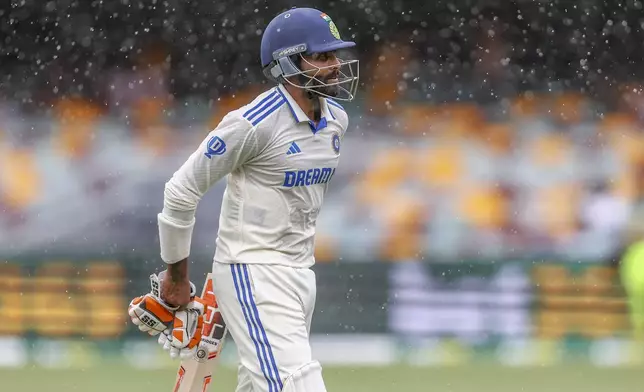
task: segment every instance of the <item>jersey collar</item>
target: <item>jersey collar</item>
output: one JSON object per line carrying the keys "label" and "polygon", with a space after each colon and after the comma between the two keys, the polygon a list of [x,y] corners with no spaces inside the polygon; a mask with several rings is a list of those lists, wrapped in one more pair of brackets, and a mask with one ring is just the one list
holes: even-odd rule
{"label": "jersey collar", "polygon": [[331,120],[337,120],[332,111],[330,110],[329,105],[327,99],[323,97],[322,99],[321,97],[321,113],[323,117],[328,119]]}
{"label": "jersey collar", "polygon": [[283,85],[279,84],[277,87],[278,91],[285,100],[294,118],[297,123],[307,122],[313,133],[315,133],[323,129],[327,126],[327,119],[330,113],[327,104],[326,99],[322,98],[320,99],[321,103],[321,113],[322,117],[316,126],[306,115]]}
{"label": "jersey collar", "polygon": [[278,91],[285,100],[296,122],[308,122],[309,120],[306,115],[286,89],[281,84],[277,86]]}

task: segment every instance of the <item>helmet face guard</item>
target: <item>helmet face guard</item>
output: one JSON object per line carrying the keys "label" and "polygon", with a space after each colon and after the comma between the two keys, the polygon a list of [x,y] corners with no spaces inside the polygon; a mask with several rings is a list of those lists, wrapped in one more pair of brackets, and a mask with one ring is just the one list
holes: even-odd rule
{"label": "helmet face guard", "polygon": [[[275,81],[288,84],[294,87],[299,88],[318,95],[342,101],[352,101],[355,97],[359,82],[359,60],[342,60],[338,58],[338,64],[323,67],[319,67],[312,64],[302,55],[307,49],[305,43],[294,47],[283,49],[273,54],[274,60],[264,71],[267,76]],[[320,78],[320,73],[331,69],[338,69],[337,81],[328,83]],[[300,64],[307,63],[312,67],[308,70],[303,70],[293,61],[299,57]],[[335,51],[331,47],[329,51]]]}

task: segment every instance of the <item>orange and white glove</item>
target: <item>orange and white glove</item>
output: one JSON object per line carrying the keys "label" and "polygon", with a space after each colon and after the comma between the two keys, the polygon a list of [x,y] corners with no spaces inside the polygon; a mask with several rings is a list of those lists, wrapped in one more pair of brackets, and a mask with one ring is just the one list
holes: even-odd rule
{"label": "orange and white glove", "polygon": [[170,307],[161,300],[152,294],[148,294],[134,298],[130,303],[128,309],[128,313],[133,323],[142,331],[154,336],[166,330],[171,326],[175,316],[175,311],[179,308],[174,308]]}
{"label": "orange and white glove", "polygon": [[208,306],[200,297],[196,297],[183,309],[175,312],[172,326],[159,335],[158,342],[166,350],[170,352],[170,356],[174,359],[178,357],[182,359],[192,358],[196,353],[198,347],[201,342],[204,322],[204,314],[208,311]]}
{"label": "orange and white glove", "polygon": [[[140,330],[154,336],[173,328],[173,322],[175,318],[175,312],[179,310],[179,307],[173,307],[164,302],[160,297],[160,283],[163,278],[165,271],[158,275],[154,274],[150,276],[151,289],[150,293],[134,298],[130,303],[128,307],[128,313],[133,324],[137,325]],[[191,297],[195,297],[196,291],[196,287],[191,283]]]}

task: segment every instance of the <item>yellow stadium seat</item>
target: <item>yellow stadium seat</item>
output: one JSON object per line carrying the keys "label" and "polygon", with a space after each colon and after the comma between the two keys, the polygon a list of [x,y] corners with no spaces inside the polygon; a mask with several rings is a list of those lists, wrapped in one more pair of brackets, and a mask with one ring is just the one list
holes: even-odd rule
{"label": "yellow stadium seat", "polygon": [[479,108],[474,104],[459,102],[461,103],[451,103],[438,106],[434,110],[434,120],[432,124],[439,130],[432,132],[447,139],[457,139],[477,135],[480,131],[481,127],[485,125],[485,120]]}
{"label": "yellow stadium seat", "polygon": [[472,126],[467,120],[445,117],[434,125],[436,129],[433,131],[433,135],[435,135],[444,141],[459,141],[475,134],[474,129],[479,127]]}
{"label": "yellow stadium seat", "polygon": [[569,284],[569,273],[566,267],[558,265],[545,264],[533,269],[533,282],[541,292],[559,292]]}
{"label": "yellow stadium seat", "polygon": [[633,170],[629,168],[620,172],[616,177],[612,178],[610,183],[611,189],[611,193],[618,197],[626,199],[630,202],[634,202],[637,196],[638,191],[636,179]]}
{"label": "yellow stadium seat", "polygon": [[479,135],[479,140],[486,144],[490,151],[496,155],[502,156],[510,152],[513,144],[514,136],[513,130],[509,124],[499,123],[485,125]]}
{"label": "yellow stadium seat", "polygon": [[590,293],[601,294],[608,293],[614,289],[615,270],[613,268],[605,267],[595,267],[590,269],[589,269],[580,277],[579,282],[583,285],[586,292]]}
{"label": "yellow stadium seat", "polygon": [[164,118],[169,102],[163,98],[145,97],[138,100],[133,104],[132,127],[133,133],[136,141],[143,150],[156,156],[161,156],[170,152],[174,142],[174,134],[171,128],[167,126]]}
{"label": "yellow stadium seat", "polygon": [[11,207],[19,210],[24,208],[37,201],[40,195],[41,187],[41,180],[32,151],[25,148],[18,149],[9,149],[0,155],[0,178],[2,182],[1,188],[3,201]]}
{"label": "yellow stadium seat", "polygon": [[471,126],[484,124],[484,117],[478,105],[472,103],[460,102],[445,104],[440,109],[440,114],[452,120],[459,120]]}
{"label": "yellow stadium seat", "polygon": [[2,323],[0,323],[0,335],[19,335],[25,332],[27,321],[27,315],[31,313],[31,305],[28,300],[31,287],[27,286],[28,278],[24,277],[18,264],[4,264],[0,260],[0,310],[2,313]]}
{"label": "yellow stadium seat", "polygon": [[409,172],[409,168],[413,166],[413,152],[406,148],[393,148],[380,151],[373,159],[358,183],[358,198],[360,202],[371,204],[380,202],[387,192],[394,188],[396,185],[405,180]]}
{"label": "yellow stadium seat", "polygon": [[117,292],[122,289],[126,282],[125,276],[125,272],[121,264],[115,261],[102,261],[100,262],[91,262],[86,266],[84,279],[81,280],[82,285],[85,290],[91,292]]}
{"label": "yellow stadium seat", "polygon": [[50,261],[38,267],[35,276],[38,282],[39,287],[44,291],[55,291],[61,293],[66,292],[72,284],[72,277],[76,276],[78,271],[77,265],[70,261]]}
{"label": "yellow stadium seat", "polygon": [[400,133],[408,135],[425,135],[430,133],[432,125],[437,116],[437,110],[434,106],[423,104],[419,104],[415,105],[405,105],[397,110],[400,125],[397,129]]}
{"label": "yellow stadium seat", "polygon": [[586,100],[584,96],[580,94],[571,92],[565,92],[554,97],[554,98],[551,102],[550,109],[553,116],[558,120],[566,124],[571,124],[576,123],[582,118],[583,106]]}
{"label": "yellow stadium seat", "polygon": [[532,116],[538,114],[540,110],[541,98],[533,93],[526,93],[517,97],[512,101],[510,111],[514,116],[519,117]]}
{"label": "yellow stadium seat", "polygon": [[554,167],[563,164],[569,156],[568,154],[572,147],[569,139],[564,134],[545,134],[547,135],[542,135],[531,142],[530,151],[531,162],[537,166],[546,167]]}
{"label": "yellow stadium seat", "polygon": [[328,262],[332,262],[338,259],[337,254],[337,250],[338,248],[334,240],[325,235],[320,233],[321,234],[316,235],[315,242],[315,250],[314,250],[316,262],[326,263]]}
{"label": "yellow stadium seat", "polygon": [[387,199],[383,201],[381,211],[386,222],[387,234],[380,249],[380,253],[385,259],[394,261],[414,258],[418,258],[422,247],[422,232],[425,221],[426,212],[419,200],[412,196],[397,192],[392,192]]}
{"label": "yellow stadium seat", "polygon": [[507,219],[506,201],[499,189],[493,186],[478,186],[460,192],[461,198],[459,212],[462,218],[474,227],[484,229],[499,229],[506,223]]}
{"label": "yellow stadium seat", "polygon": [[71,159],[75,158],[79,158],[87,155],[91,147],[92,141],[91,129],[84,125],[80,124],[70,124],[61,128],[58,133],[57,143],[58,151],[64,156]]}
{"label": "yellow stadium seat", "polygon": [[422,150],[419,154],[419,162],[417,167],[419,178],[426,184],[431,187],[448,188],[455,186],[464,177],[466,169],[462,147],[457,142],[441,141],[429,148]]}
{"label": "yellow stadium seat", "polygon": [[58,123],[58,129],[56,145],[59,151],[62,155],[71,159],[75,158],[82,157],[89,153],[92,145],[93,128],[100,114],[100,110],[94,105],[84,100],[71,98],[60,100],[56,105],[55,110]]}
{"label": "yellow stadium seat", "polygon": [[107,260],[109,261],[99,261],[91,262],[85,267],[87,276],[96,277],[125,277],[125,272],[121,264],[117,261]]}
{"label": "yellow stadium seat", "polygon": [[638,128],[636,120],[631,115],[621,112],[614,112],[610,113],[606,113],[603,118],[600,122],[600,126],[599,128],[601,132],[611,133],[627,131],[631,131]]}
{"label": "yellow stadium seat", "polygon": [[16,264],[2,264],[0,261],[0,292],[14,292],[18,293],[22,291],[22,286],[24,282],[21,271],[20,266]]}
{"label": "yellow stadium seat", "polygon": [[635,164],[644,160],[644,136],[641,132],[626,131],[615,132],[608,135],[608,144],[624,159],[627,164]]}
{"label": "yellow stadium seat", "polygon": [[561,184],[537,189],[535,195],[537,202],[537,213],[546,230],[552,235],[565,237],[575,232],[578,226],[578,212],[580,192],[578,184]]}
{"label": "yellow stadium seat", "polygon": [[163,123],[163,117],[168,103],[165,99],[150,97],[144,97],[139,99],[133,103],[132,118],[132,126],[136,133],[137,132],[152,127],[157,127]]}
{"label": "yellow stadium seat", "polygon": [[137,136],[137,141],[142,149],[156,156],[161,156],[170,152],[173,145],[173,134],[171,129],[164,125],[160,125],[152,130],[143,132]]}

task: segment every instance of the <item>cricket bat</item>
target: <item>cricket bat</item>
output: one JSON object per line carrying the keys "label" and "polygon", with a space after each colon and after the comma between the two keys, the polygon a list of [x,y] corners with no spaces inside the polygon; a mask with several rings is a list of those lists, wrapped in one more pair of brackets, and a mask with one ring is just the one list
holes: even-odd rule
{"label": "cricket bat", "polygon": [[222,350],[227,331],[225,323],[223,319],[213,292],[213,283],[211,274],[208,273],[203,289],[201,297],[208,305],[208,309],[204,317],[203,335],[201,343],[194,357],[188,360],[184,359],[180,363],[174,387],[173,392],[208,392],[212,381],[212,377],[218,357]]}

